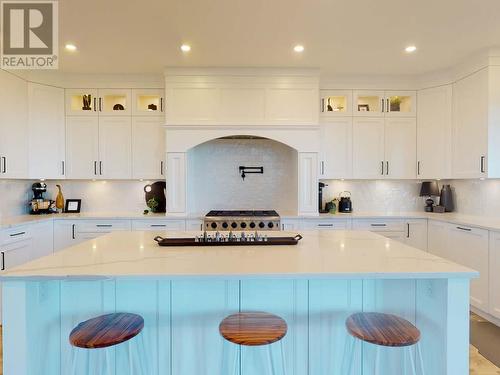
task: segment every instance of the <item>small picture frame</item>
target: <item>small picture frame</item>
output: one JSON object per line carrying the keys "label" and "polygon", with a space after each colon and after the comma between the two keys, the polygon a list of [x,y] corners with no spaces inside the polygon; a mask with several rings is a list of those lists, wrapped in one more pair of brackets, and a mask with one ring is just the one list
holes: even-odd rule
{"label": "small picture frame", "polygon": [[80,213],[81,207],[81,199],[67,199],[65,205],[65,213]]}
{"label": "small picture frame", "polygon": [[358,104],[358,111],[361,112],[369,112],[370,110],[369,105],[367,104]]}

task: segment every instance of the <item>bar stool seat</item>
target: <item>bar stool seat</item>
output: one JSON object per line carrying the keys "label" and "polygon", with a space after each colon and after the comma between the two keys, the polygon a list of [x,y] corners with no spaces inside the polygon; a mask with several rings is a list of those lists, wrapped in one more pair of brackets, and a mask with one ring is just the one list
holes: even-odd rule
{"label": "bar stool seat", "polygon": [[371,312],[365,313],[357,313],[350,316],[346,322],[346,328],[351,335],[363,341],[382,346],[395,347],[401,347],[415,345],[420,339],[420,331],[413,324],[406,320],[397,316],[390,314]]}
{"label": "bar stool seat", "polygon": [[271,344],[280,340],[287,334],[287,325],[285,320],[278,316],[269,313],[261,312],[243,312],[241,313],[233,314],[227,317],[220,323],[219,328],[220,334],[227,340],[235,344],[247,346],[258,346]]}
{"label": "bar stool seat", "polygon": [[144,319],[138,315],[130,313],[113,313],[96,317],[80,323],[71,331],[69,338],[71,344],[76,347],[89,349],[110,347],[125,342],[138,335],[144,327]]}
{"label": "bar stool seat", "polygon": [[[286,375],[286,368],[283,344],[282,340],[285,336],[287,332],[287,322],[279,316],[264,312],[241,312],[230,315],[223,319],[219,325],[219,331],[222,337],[228,342],[241,346],[248,346],[252,347],[261,346],[267,346],[269,364],[271,373],[275,375],[275,365],[273,357],[272,348],[274,347],[273,343],[280,342],[280,351],[282,374]],[[234,375],[239,374],[238,365],[238,354],[235,352],[233,371]],[[223,365],[227,360],[224,356],[224,345],[223,348]]]}

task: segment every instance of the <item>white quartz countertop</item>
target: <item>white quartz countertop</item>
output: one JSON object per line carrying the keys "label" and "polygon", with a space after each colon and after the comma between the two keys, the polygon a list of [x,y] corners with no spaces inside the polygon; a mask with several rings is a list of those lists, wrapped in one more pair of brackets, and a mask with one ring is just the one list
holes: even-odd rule
{"label": "white quartz countertop", "polygon": [[[303,239],[295,246],[238,246],[216,247],[161,247],[152,239],[157,235],[165,236],[165,232],[115,232],[71,247],[56,253],[22,265],[2,274],[0,279],[9,278],[79,278],[142,278],[146,277],[187,278],[199,277],[240,278],[272,277],[285,278],[382,278],[386,279],[451,278],[471,278],[479,276],[477,272],[449,261],[370,232],[360,231],[302,231]],[[194,236],[197,232],[168,233],[171,237]],[[282,235],[288,232],[275,232],[269,235]]]}

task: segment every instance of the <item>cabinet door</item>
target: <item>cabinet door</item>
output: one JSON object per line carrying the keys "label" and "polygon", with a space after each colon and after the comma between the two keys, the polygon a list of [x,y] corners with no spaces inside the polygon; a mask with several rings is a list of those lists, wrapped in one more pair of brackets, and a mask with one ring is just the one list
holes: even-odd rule
{"label": "cabinet door", "polygon": [[406,223],[405,243],[420,250],[427,251],[428,244],[427,243],[428,239],[427,226],[427,220],[423,219],[415,219],[411,220],[407,220]]}
{"label": "cabinet door", "polygon": [[443,222],[430,220],[428,222],[428,252],[434,255],[447,259],[451,259],[450,254],[450,250],[448,244],[448,232],[449,224]]}
{"label": "cabinet door", "polygon": [[164,178],[164,161],[166,156],[165,145],[165,132],[163,128],[163,117],[132,117],[132,178],[137,179],[159,179]]}
{"label": "cabinet door", "polygon": [[28,178],[28,93],[27,82],[8,72],[0,70],[0,173],[0,178]]}
{"label": "cabinet door", "polygon": [[72,246],[82,241],[77,240],[76,233],[76,223],[66,220],[54,220],[54,229],[53,227],[54,235],[54,252],[59,251],[71,246]]}
{"label": "cabinet door", "polygon": [[416,118],[391,118],[385,120],[385,172],[386,177],[394,179],[415,179],[416,175]]}
{"label": "cabinet door", "polygon": [[130,179],[132,175],[131,142],[131,117],[101,117],[99,120],[99,160],[98,173],[101,178],[114,179]]}
{"label": "cabinet door", "polygon": [[98,177],[98,150],[99,128],[97,116],[91,117],[90,116],[80,117],[66,117],[66,177],[72,179],[90,179]]}
{"label": "cabinet door", "polygon": [[99,107],[98,102],[98,93],[97,89],[65,89],[65,104],[66,116],[95,116],[98,112]]}
{"label": "cabinet door", "polygon": [[299,220],[291,219],[282,219],[281,222],[281,230],[286,231],[294,231],[299,229]]}
{"label": "cabinet door", "polygon": [[416,91],[385,91],[385,102],[384,109],[387,117],[416,117]]}
{"label": "cabinet door", "polygon": [[35,259],[41,257],[52,254],[54,246],[53,241],[54,236],[53,223],[52,219],[51,221],[36,223],[31,225],[30,231],[33,238],[33,244],[31,256],[31,259]]}
{"label": "cabinet door", "polygon": [[484,311],[488,311],[489,297],[489,239],[488,231],[481,229],[473,228],[457,225],[451,225],[449,233],[449,244],[451,259],[455,262],[476,270],[480,273],[479,279],[471,279],[470,296],[471,304],[475,307]]}
{"label": "cabinet door", "polygon": [[422,90],[418,91],[417,130],[417,177],[424,179],[451,178],[452,138],[452,85],[447,85],[434,88]]}
{"label": "cabinet door", "polygon": [[500,232],[490,232],[490,236],[489,273],[490,278],[489,282],[490,290],[490,314],[500,319],[500,251]]}
{"label": "cabinet door", "polygon": [[321,125],[321,155],[322,159],[320,163],[320,177],[329,179],[348,178],[352,177],[352,118],[340,118],[336,119],[332,119],[327,123]]}
{"label": "cabinet door", "polygon": [[132,115],[151,116],[157,116],[164,112],[165,101],[164,100],[164,89],[132,89]]}
{"label": "cabinet door", "polygon": [[353,124],[353,177],[367,179],[379,179],[384,177],[384,168],[383,164],[384,158],[384,119],[380,118],[355,118]]}
{"label": "cabinet door", "polygon": [[[135,231],[182,231],[186,230],[186,226],[185,220],[167,220],[151,219],[149,220],[132,220],[132,230]],[[187,228],[187,230],[201,230],[201,221],[195,222],[197,223],[191,223],[192,227]]]}
{"label": "cabinet door", "polygon": [[477,178],[486,176],[486,163],[485,159],[487,155],[488,129],[488,71],[484,69],[455,83],[453,99],[454,104],[453,129],[453,178]]}
{"label": "cabinet door", "polygon": [[384,113],[385,108],[384,91],[371,91],[363,90],[361,91],[353,91],[353,107],[352,111],[355,116],[359,116],[382,117]]}
{"label": "cabinet door", "polygon": [[8,270],[21,264],[29,262],[32,258],[32,253],[33,238],[27,238],[27,239],[11,243],[7,245],[3,246],[0,252],[1,258],[1,270]]}
{"label": "cabinet door", "polygon": [[301,224],[301,228],[305,230],[344,230],[351,229],[348,220],[340,219],[304,219]]}
{"label": "cabinet door", "polygon": [[320,93],[321,97],[320,110],[320,117],[348,116],[352,115],[352,90],[321,90]]}
{"label": "cabinet door", "polygon": [[31,178],[38,179],[61,179],[65,177],[65,127],[64,104],[64,89],[43,85],[33,83],[29,83],[29,174]]}
{"label": "cabinet door", "polygon": [[319,113],[317,106],[318,94],[318,90],[314,88],[271,88],[267,90],[266,101],[266,117],[271,123],[284,124],[317,124]]}
{"label": "cabinet door", "polygon": [[105,89],[107,90],[100,89],[98,92],[99,97],[98,100],[98,111],[100,116],[130,116],[132,112],[131,90],[127,89]]}

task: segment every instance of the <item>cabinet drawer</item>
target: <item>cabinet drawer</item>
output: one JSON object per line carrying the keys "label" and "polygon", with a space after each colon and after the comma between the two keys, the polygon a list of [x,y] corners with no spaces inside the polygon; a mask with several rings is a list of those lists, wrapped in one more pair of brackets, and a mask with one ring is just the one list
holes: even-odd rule
{"label": "cabinet drawer", "polygon": [[5,245],[25,240],[32,237],[30,229],[28,226],[20,226],[6,230],[0,231],[0,245]]}
{"label": "cabinet drawer", "polygon": [[14,267],[30,261],[31,259],[32,239],[28,238],[23,240],[12,243],[8,245],[2,246],[0,253],[0,270],[3,271],[8,270]]}
{"label": "cabinet drawer", "polygon": [[364,230],[376,232],[383,231],[393,231],[404,232],[406,228],[404,220],[394,219],[353,219],[353,230]]}
{"label": "cabinet drawer", "polygon": [[302,221],[302,229],[307,230],[344,230],[349,229],[349,224],[348,220],[337,219],[335,220],[329,219],[331,220],[325,219],[308,219]]}
{"label": "cabinet drawer", "polygon": [[130,220],[92,220],[90,221],[80,221],[76,222],[76,233],[99,233],[101,232],[106,233],[114,231],[123,231],[131,229]]}
{"label": "cabinet drawer", "polygon": [[155,230],[162,231],[160,230],[185,231],[185,220],[133,220],[132,223],[132,230],[139,231],[145,231],[149,230],[153,231]]}

